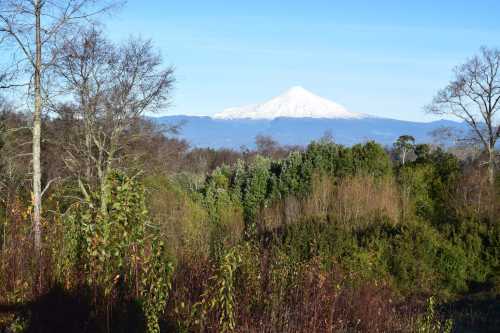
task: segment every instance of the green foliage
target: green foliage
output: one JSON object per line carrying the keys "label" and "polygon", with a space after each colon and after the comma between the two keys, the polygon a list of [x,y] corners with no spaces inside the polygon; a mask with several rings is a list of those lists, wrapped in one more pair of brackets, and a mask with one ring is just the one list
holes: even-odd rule
{"label": "green foliage", "polygon": [[434,229],[423,222],[404,225],[393,225],[383,219],[372,221],[366,229],[357,231],[347,230],[334,224],[311,220],[307,220],[286,227],[281,237],[274,244],[294,262],[305,262],[316,257],[322,258],[326,266],[332,265],[331,260],[336,260],[346,270],[361,280],[371,279],[382,280],[390,278],[401,291],[408,294],[417,288],[421,291],[447,293],[454,293],[466,290],[467,272],[467,261],[465,252],[445,239]]}
{"label": "green foliage", "polygon": [[[337,177],[342,177],[359,174],[372,175],[376,177],[390,175],[392,171],[391,162],[387,154],[381,146],[372,141],[362,144],[355,145],[351,148],[344,147],[333,143],[311,143],[307,149],[304,163],[312,165],[312,169],[316,171]],[[309,173],[309,178],[313,173]]]}
{"label": "green foliage", "polygon": [[427,307],[425,315],[417,321],[416,326],[416,332],[421,333],[451,333],[453,329],[453,321],[450,319],[446,319],[444,322],[438,318],[435,307],[436,307],[436,301],[434,297],[430,297],[427,303]]}
{"label": "green foliage", "polygon": [[208,241],[212,228],[213,223],[211,223],[206,207],[200,198],[201,194],[197,192],[193,192],[190,187],[182,187],[186,185],[182,180],[179,184],[178,178],[173,179],[169,177],[160,175],[146,177],[144,181],[146,192],[146,200],[149,212],[151,223],[158,226],[161,239],[164,241],[166,250],[171,256],[173,260],[177,260],[185,256],[204,256],[208,254],[209,250]]}
{"label": "green foliage", "polygon": [[144,253],[145,226],[148,218],[144,198],[144,188],[134,180],[118,172],[111,172],[107,179],[110,190],[110,200],[105,214],[100,210],[95,209],[100,198],[95,194],[93,202],[87,202],[87,206],[80,211],[79,221],[83,243],[84,269],[88,272],[87,278],[89,285],[96,284],[104,287],[104,294],[109,296],[119,279],[129,275],[134,280],[137,266]]}
{"label": "green foliage", "polygon": [[169,292],[171,288],[171,276],[173,271],[173,267],[171,263],[165,260],[164,243],[156,238],[151,242],[150,249],[150,255],[145,260],[142,267],[141,292],[142,301],[147,323],[147,327],[148,333],[160,333],[159,320],[165,308]]}
{"label": "green foliage", "polygon": [[21,317],[15,317],[13,321],[9,324],[8,331],[9,332],[15,333],[19,333],[26,332],[29,326],[29,320]]}
{"label": "green foliage", "polygon": [[326,141],[311,143],[305,153],[293,152],[285,160],[273,161],[258,155],[250,164],[244,164],[241,160],[232,168],[225,167],[216,169],[207,179],[202,191],[204,203],[207,208],[212,221],[219,222],[223,219],[224,214],[232,210],[227,207],[236,206],[242,207],[246,227],[245,231],[247,236],[255,235],[256,231],[255,219],[259,211],[274,201],[281,200],[292,195],[302,197],[306,196],[311,192],[314,175],[321,174],[340,178],[355,175],[371,175],[377,177],[388,176],[392,174],[392,166],[388,156],[381,146],[373,142],[357,145],[349,148]]}
{"label": "green foliage", "polygon": [[78,204],[64,220],[68,227],[64,236],[66,250],[61,253],[67,256],[61,263],[59,276],[67,276],[71,263],[76,264],[72,269],[84,271],[85,283],[97,292],[97,296],[102,297],[101,303],[113,302],[114,297],[120,299],[119,289],[130,289],[134,295],[139,295],[146,318],[148,333],[159,333],[159,319],[165,307],[171,284],[172,264],[167,260],[164,243],[160,240],[157,227],[147,231],[149,219],[145,201],[144,187],[135,179],[114,170],[107,178],[110,199],[104,215],[101,209],[99,193],[95,193],[83,204]]}
{"label": "green foliage", "polygon": [[415,139],[413,136],[409,135],[403,135],[398,138],[398,139],[393,145],[395,152],[397,152],[401,163],[403,166],[406,162],[408,157],[408,155],[410,152],[414,151],[415,147]]}
{"label": "green foliage", "polygon": [[274,193],[274,197],[280,198],[295,194],[304,193],[308,190],[308,183],[304,180],[311,177],[312,172],[310,168],[303,160],[303,154],[300,152],[292,152],[288,157],[282,161],[275,162],[271,167],[271,171],[276,177],[276,183],[273,187]]}
{"label": "green foliage", "polygon": [[431,153],[431,146],[428,144],[416,144],[414,150],[416,157],[416,162],[419,163],[425,163],[430,161]]}
{"label": "green foliage", "polygon": [[220,259],[215,275],[211,277],[208,282],[209,284],[207,289],[202,296],[202,300],[196,305],[200,310],[200,323],[203,327],[208,311],[212,311],[216,313],[220,332],[233,332],[236,326],[235,311],[235,288],[236,272],[242,261],[238,246],[227,251]]}
{"label": "green foliage", "polygon": [[256,215],[261,207],[263,207],[268,196],[269,190],[270,170],[270,161],[267,159],[259,157],[250,167],[245,178],[242,191],[243,195],[242,200],[246,226],[248,235],[255,233],[255,227],[253,223]]}
{"label": "green foliage", "polygon": [[341,177],[354,174],[354,169],[352,163],[352,150],[348,148],[332,143],[314,142],[309,145],[304,158],[304,162],[306,169],[310,172],[306,173],[309,179],[312,175],[312,171],[316,170],[323,173],[334,176]]}
{"label": "green foliage", "polygon": [[234,187],[230,178],[229,168],[218,168],[208,177],[206,186],[203,189],[203,205],[206,207],[211,224],[210,235],[210,253],[217,258],[222,255],[225,246],[229,246],[234,243],[239,239],[243,226],[242,220],[247,208],[242,206],[242,203],[239,198],[240,193]]}
{"label": "green foliage", "polygon": [[247,301],[240,305],[240,309],[248,314],[254,313],[262,308],[262,305],[265,295],[262,289],[262,280],[261,265],[260,261],[261,257],[261,250],[257,242],[249,242],[247,241],[239,245],[238,252],[241,259],[236,276],[235,287],[236,296],[240,299],[245,298]]}
{"label": "green foliage", "polygon": [[[372,221],[351,221],[356,225],[368,227],[350,231],[341,228],[333,217],[325,222],[311,216],[296,216],[298,222],[284,228],[276,244],[291,261],[300,263],[319,256],[328,267],[333,258],[354,275],[365,278],[389,279],[406,293],[418,286],[419,290],[433,292],[438,288],[445,294],[467,290],[467,281],[480,275],[472,272],[473,263],[483,262],[481,276],[485,277],[495,264],[492,259],[474,258],[474,253],[488,254],[488,258],[495,258],[496,251],[484,251],[483,244],[495,243],[495,239],[486,240],[486,233],[466,246],[458,241],[458,235],[454,242],[436,228],[445,218],[449,197],[460,171],[458,160],[453,156],[438,149],[431,152],[428,146],[418,145],[416,149],[417,159],[397,169],[397,177],[403,196],[405,215],[405,223],[396,226],[382,215],[358,216]],[[392,165],[387,154],[380,145],[370,142],[348,148],[326,141],[311,143],[306,151],[292,153],[286,159],[272,162],[268,159],[258,157],[250,165],[240,161],[233,169],[226,167],[216,170],[207,180],[204,190],[204,201],[214,221],[220,221],[233,205],[241,205],[246,225],[246,235],[255,235],[256,230],[253,224],[257,213],[273,201],[280,200],[292,195],[307,197],[311,190],[313,175],[319,173],[339,180],[354,175],[371,175],[375,177],[392,177]],[[469,246],[478,249],[470,253]],[[217,250],[223,254],[223,245]],[[222,240],[212,242],[222,244]]]}
{"label": "green foliage", "polygon": [[381,146],[373,141],[370,141],[364,144],[357,144],[352,147],[352,153],[354,172],[355,174],[372,175],[376,177],[380,177],[387,176],[392,174],[392,164],[387,154]]}
{"label": "green foliage", "polygon": [[466,265],[465,254],[463,250],[451,244],[434,229],[423,222],[418,222],[398,227],[392,230],[386,237],[387,246],[384,251],[389,270],[400,287],[408,293],[417,288],[422,291],[441,292],[458,292],[466,290]]}
{"label": "green foliage", "polygon": [[449,219],[449,209],[447,205],[460,173],[460,167],[457,157],[438,149],[429,154],[427,146],[421,145],[418,152],[419,154],[415,162],[407,163],[398,170],[398,180],[402,188],[402,199],[406,201],[406,205],[413,206],[414,212],[418,217],[440,224]]}
{"label": "green foliage", "polygon": [[281,305],[287,302],[287,297],[291,291],[296,290],[299,286],[298,282],[300,262],[295,260],[283,249],[278,247],[273,249],[272,256],[272,262],[269,274],[269,283],[272,294],[268,296],[265,311],[270,311],[270,320],[273,326],[278,328],[278,331],[286,327],[288,319],[285,313],[283,313]]}
{"label": "green foliage", "polygon": [[407,164],[399,170],[398,179],[402,187],[403,200],[405,200],[405,206],[411,205],[412,210],[418,217],[425,218],[432,218],[435,210],[435,203],[432,199],[431,195],[432,189],[432,180],[434,177],[435,169],[432,164],[415,165],[415,166]]}
{"label": "green foliage", "polygon": [[497,221],[468,219],[470,220],[460,220],[449,226],[445,233],[453,244],[464,251],[466,258],[466,263],[467,275],[471,281],[483,282],[493,275],[500,266],[500,226]]}

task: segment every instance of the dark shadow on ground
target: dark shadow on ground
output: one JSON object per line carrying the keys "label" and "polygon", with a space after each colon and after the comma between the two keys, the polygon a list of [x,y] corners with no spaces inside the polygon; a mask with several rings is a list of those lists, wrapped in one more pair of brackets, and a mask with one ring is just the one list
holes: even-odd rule
{"label": "dark shadow on ground", "polygon": [[500,295],[491,295],[477,294],[466,296],[458,301],[446,305],[447,311],[450,317],[454,319],[455,332],[460,333],[495,333],[500,332]]}
{"label": "dark shadow on ground", "polygon": [[[77,293],[70,293],[59,286],[55,286],[46,293],[34,301],[28,304],[0,305],[0,314],[12,313],[27,323],[25,332],[32,333],[55,333],[60,332],[89,333],[110,332],[117,333],[136,332],[140,333],[146,332],[145,317],[140,304],[135,300],[119,302],[110,308],[108,317],[96,313],[88,291],[82,288]],[[7,328],[0,328],[0,332],[10,332]]]}

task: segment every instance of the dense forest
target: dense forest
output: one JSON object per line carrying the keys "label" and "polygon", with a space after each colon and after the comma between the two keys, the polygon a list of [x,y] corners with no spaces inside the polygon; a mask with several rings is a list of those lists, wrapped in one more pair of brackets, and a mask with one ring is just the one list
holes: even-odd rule
{"label": "dense forest", "polygon": [[[165,65],[151,41],[133,37],[120,43],[108,39],[98,24],[89,24],[90,17],[112,9],[105,7],[94,9],[96,1],[7,1],[0,3],[0,47],[6,43],[15,60],[0,73],[0,244],[0,332],[497,332],[500,325],[500,188],[496,144],[500,131],[494,120],[500,93],[500,51],[486,49],[459,69],[457,79],[439,93],[427,111],[455,115],[471,126],[471,134],[449,146],[418,142],[403,132],[390,148],[368,141],[347,147],[335,143],[330,132],[305,147],[284,147],[270,137],[257,136],[254,148],[230,149],[200,149],[170,135],[182,130],[182,124],[159,126],[145,115],[168,107],[175,81],[173,68]],[[483,119],[477,123],[472,106],[475,102]],[[473,103],[459,105],[469,96]]]}

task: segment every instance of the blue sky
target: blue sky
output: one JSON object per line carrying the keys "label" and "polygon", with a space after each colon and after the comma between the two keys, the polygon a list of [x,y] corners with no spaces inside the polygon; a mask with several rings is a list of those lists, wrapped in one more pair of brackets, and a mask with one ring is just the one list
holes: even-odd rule
{"label": "blue sky", "polygon": [[173,105],[161,114],[192,114],[211,115],[225,108],[260,102],[279,94],[291,86],[300,85],[317,94],[342,104],[351,111],[402,119],[425,121],[436,119],[422,112],[423,106],[429,102],[437,90],[445,85],[452,76],[452,68],[477,52],[481,45],[499,48],[500,40],[500,1],[493,0],[387,1],[259,1],[206,1],[129,0],[125,7],[106,20],[106,29],[116,41],[133,35],[152,39],[163,55],[165,62],[175,67],[177,80],[173,97]]}

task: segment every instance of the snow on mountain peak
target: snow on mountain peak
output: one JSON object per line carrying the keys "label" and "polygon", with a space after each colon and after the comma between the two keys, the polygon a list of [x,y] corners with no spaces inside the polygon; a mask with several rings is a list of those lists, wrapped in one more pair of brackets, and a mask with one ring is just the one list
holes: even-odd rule
{"label": "snow on mountain peak", "polygon": [[304,88],[300,86],[294,86],[290,88],[284,93],[287,94],[292,95],[307,94],[311,94],[311,92],[310,92]]}
{"label": "snow on mountain peak", "polygon": [[213,118],[224,119],[274,119],[279,117],[298,118],[331,118],[358,119],[366,117],[366,115],[347,111],[343,106],[316,95],[299,86],[296,86],[289,89],[281,95],[261,104],[231,108],[226,109],[222,112],[215,114]]}

